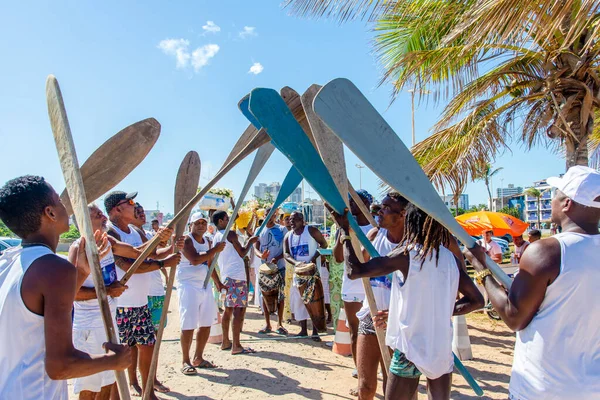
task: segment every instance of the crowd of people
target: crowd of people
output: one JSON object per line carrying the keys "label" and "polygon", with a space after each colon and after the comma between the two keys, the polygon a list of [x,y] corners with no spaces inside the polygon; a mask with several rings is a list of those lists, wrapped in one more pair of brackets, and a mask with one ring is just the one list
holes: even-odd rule
{"label": "crowd of people", "polygon": [[[289,289],[289,306],[300,328],[298,336],[320,341],[318,326],[307,300],[319,284],[323,292],[323,318],[331,322],[328,294],[328,264],[318,250],[329,247],[321,231],[306,224],[301,211],[285,215],[274,213],[257,237],[249,225],[225,234],[230,216],[224,211],[193,213],[188,222],[188,233],[181,238],[152,220],[152,231],[145,231],[146,216],[134,193],[114,191],[105,196],[103,207],[90,203],[89,210],[111,314],[118,329],[120,344],[107,343],[104,324],[82,238],[72,244],[67,258],[55,255],[60,234],[69,230],[69,217],[56,191],[40,176],[23,176],[7,182],[0,190],[0,219],[23,241],[21,246],[7,250],[0,258],[0,399],[68,399],[66,379],[73,379],[73,389],[80,399],[118,398],[113,371],[127,370],[131,394],[170,391],[156,376],[149,377],[151,359],[164,305],[166,269],[175,267],[180,319],[181,373],[194,376],[202,368],[215,368],[215,364],[203,357],[211,326],[218,322],[219,307],[211,286],[203,287],[214,259],[220,267],[210,275],[217,293],[225,292],[222,316],[223,340],[220,348],[235,356],[256,353],[254,349],[242,346],[241,340],[250,282],[254,282],[266,325],[258,333],[289,334],[284,325],[285,294]],[[378,369],[383,369],[385,399],[414,399],[421,376],[425,378],[430,399],[450,399],[453,366],[451,317],[481,309],[485,304],[482,289],[509,328],[517,332],[509,399],[600,399],[600,327],[597,315],[600,303],[595,285],[600,275],[597,259],[600,246],[600,173],[586,167],[573,167],[561,178],[548,178],[548,183],[557,189],[552,204],[552,219],[563,232],[541,240],[531,231],[528,240],[514,236],[515,255],[520,266],[510,289],[500,285],[486,265],[486,254],[498,263],[503,259],[488,231],[476,247],[465,250],[448,230],[397,192],[389,192],[374,211],[378,225],[374,228],[352,199],[347,213],[339,214],[328,208],[338,227],[331,258],[345,264],[341,293],[349,329],[358,386],[351,391],[360,399],[372,399],[376,396]],[[271,306],[256,286],[263,278],[255,267],[255,280],[250,273],[252,266],[268,265],[279,291]],[[375,258],[352,245],[349,218],[354,218],[380,256]],[[155,234],[160,244],[126,281],[121,281]],[[385,371],[376,331],[385,330],[385,341],[391,356],[391,366]],[[372,317],[362,280],[373,292],[377,314]],[[373,198],[365,191],[358,193],[367,208],[373,206]],[[474,281],[467,273],[466,260],[476,271]],[[303,273],[308,265],[315,271],[308,279]],[[194,336],[196,341],[193,357],[190,352]],[[290,271],[295,271],[288,285]]]}

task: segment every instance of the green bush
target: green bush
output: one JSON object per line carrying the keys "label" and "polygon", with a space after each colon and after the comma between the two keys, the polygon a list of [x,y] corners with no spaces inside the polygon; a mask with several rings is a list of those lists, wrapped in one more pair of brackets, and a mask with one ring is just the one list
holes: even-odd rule
{"label": "green bush", "polygon": [[78,239],[81,236],[79,231],[78,230],[75,226],[76,225],[70,225],[69,230],[70,231],[63,233],[60,237],[61,239],[74,240]]}

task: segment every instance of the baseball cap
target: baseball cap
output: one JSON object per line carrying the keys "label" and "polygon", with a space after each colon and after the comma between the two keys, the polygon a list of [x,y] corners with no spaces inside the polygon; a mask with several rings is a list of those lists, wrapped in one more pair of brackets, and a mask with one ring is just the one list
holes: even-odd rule
{"label": "baseball cap", "polygon": [[127,193],[122,191],[113,191],[106,195],[104,199],[104,203],[107,214],[118,204],[124,200],[131,200],[136,197],[138,193],[136,192]]}
{"label": "baseball cap", "polygon": [[203,213],[198,211],[199,212],[196,212],[191,215],[189,223],[193,223],[192,224],[201,219],[205,220],[207,223],[209,222],[208,217],[206,217]]}
{"label": "baseball cap", "polygon": [[600,193],[600,173],[594,169],[584,166],[573,166],[561,177],[551,177],[547,179],[547,183],[551,186],[556,188],[562,192],[568,197],[577,203],[590,207],[600,208],[600,203],[599,199]]}

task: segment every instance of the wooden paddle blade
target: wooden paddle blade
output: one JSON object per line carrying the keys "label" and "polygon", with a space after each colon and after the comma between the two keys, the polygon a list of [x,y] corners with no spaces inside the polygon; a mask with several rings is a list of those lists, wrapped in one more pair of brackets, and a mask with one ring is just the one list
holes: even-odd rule
{"label": "wooden paddle blade", "polygon": [[255,139],[258,134],[258,129],[250,124],[245,130],[235,144],[233,148],[227,158],[223,164],[224,166],[231,162],[235,156],[241,152],[245,148]]}
{"label": "wooden paddle blade", "polygon": [[[466,247],[473,247],[475,243],[474,239],[464,231],[453,217],[426,175],[405,145],[383,118],[354,84],[346,79],[339,78],[330,82],[321,89],[314,101],[313,108],[318,115],[341,140],[376,174],[384,181],[395,189],[411,202],[430,215],[452,232]],[[505,287],[509,288],[512,281],[490,258],[488,266]]]}
{"label": "wooden paddle blade", "polygon": [[[346,171],[346,166],[342,142],[331,131],[317,116],[312,108],[312,103],[314,98],[322,86],[314,84],[313,83],[301,97],[301,101],[315,142],[315,146],[333,179],[340,194],[348,193],[348,183]],[[348,205],[347,197],[343,198],[347,207]]]}
{"label": "wooden paddle blade", "polygon": [[[92,202],[117,185],[135,169],[146,157],[160,136],[161,126],[155,118],[149,118],[131,125],[125,128],[109,139],[96,150],[90,156],[80,168],[88,204]],[[73,213],[71,204],[66,188],[60,197],[69,215]]]}
{"label": "wooden paddle blade", "polygon": [[[322,198],[326,201],[340,214],[344,212],[345,203],[321,158],[281,97],[274,90],[261,88],[252,90],[250,98],[250,110],[260,123],[280,150],[292,163]],[[377,253],[372,244],[360,229],[353,218],[349,219],[351,227],[356,233],[361,243],[370,254],[376,255]]]}
{"label": "wooden paddle blade", "polygon": [[[188,202],[193,198],[197,191],[201,173],[201,162],[198,153],[194,151],[190,151],[186,155],[179,168],[176,180],[176,183],[174,195],[174,205],[176,213],[183,209]],[[176,236],[181,236],[185,230],[186,224],[189,217],[189,212],[188,215],[184,215],[176,226]]]}
{"label": "wooden paddle blade", "polygon": [[[97,248],[94,238],[94,233],[89,213],[83,180],[80,172],[79,165],[63,99],[57,79],[53,75],[49,75],[46,82],[46,93],[48,112],[56,146],[67,189],[72,199],[76,218],[86,243],[85,249],[87,258],[90,264],[90,270],[93,280],[107,339],[112,343],[120,343],[114,325],[114,320],[109,305]],[[120,398],[126,400],[130,399],[124,371],[115,371]]]}
{"label": "wooden paddle blade", "polygon": [[308,121],[306,117],[305,111],[302,103],[300,95],[293,89],[287,86],[280,89],[280,94],[282,98],[292,113],[297,122],[299,123],[302,129],[314,147],[316,148],[315,138],[314,138]]}

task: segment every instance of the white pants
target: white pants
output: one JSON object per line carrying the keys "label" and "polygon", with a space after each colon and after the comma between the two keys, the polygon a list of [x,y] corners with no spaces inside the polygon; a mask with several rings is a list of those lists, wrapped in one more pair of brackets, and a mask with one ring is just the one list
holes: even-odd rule
{"label": "white pants", "polygon": [[324,303],[326,304],[330,304],[330,298],[329,277],[329,272],[327,268],[322,266],[320,269],[322,288],[323,286],[324,298]]}
{"label": "white pants", "polygon": [[294,315],[295,321],[302,321],[310,319],[310,316],[305,305],[302,300],[298,287],[293,285],[290,290],[290,307],[291,311]]}
{"label": "white pants", "polygon": [[[107,341],[105,330],[102,326],[101,328],[87,330],[83,329],[73,329],[73,343],[75,348],[81,351],[92,354],[104,354],[105,352],[101,345]],[[114,371],[105,371],[92,375],[74,379],[73,384],[74,394],[78,394],[82,391],[89,391],[99,393],[102,387],[112,385],[115,381],[115,376]]]}
{"label": "white pants", "polygon": [[212,287],[208,286],[207,289],[203,289],[202,284],[181,282],[178,287],[180,319],[181,330],[193,330],[202,327],[209,327],[218,322],[218,312],[216,303],[212,291]]}

